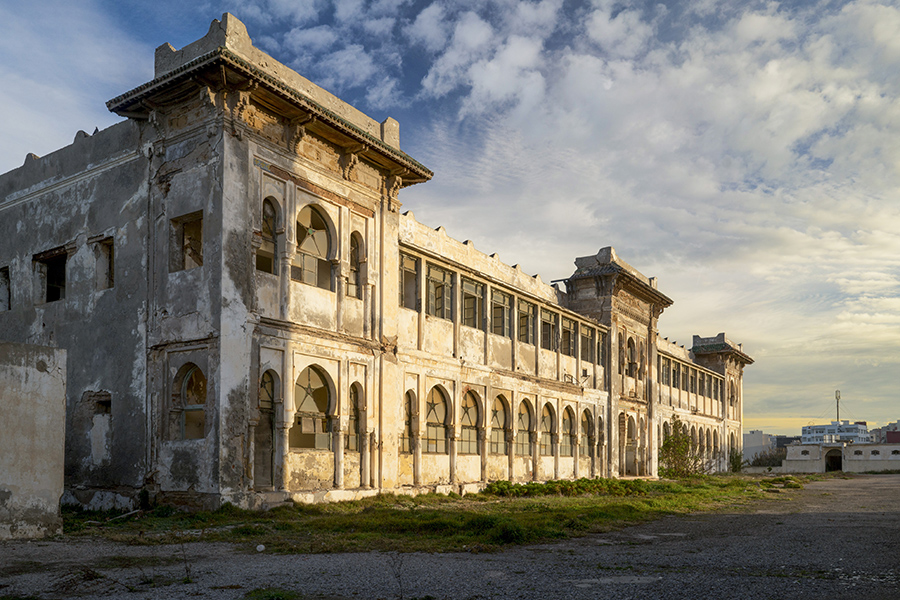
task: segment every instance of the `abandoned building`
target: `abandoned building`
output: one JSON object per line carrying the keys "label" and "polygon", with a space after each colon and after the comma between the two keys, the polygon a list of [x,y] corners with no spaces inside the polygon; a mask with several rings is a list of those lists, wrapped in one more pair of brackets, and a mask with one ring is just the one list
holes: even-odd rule
{"label": "abandoned building", "polygon": [[430,180],[432,172],[399,149],[399,124],[390,117],[379,123],[254,48],[242,22],[226,13],[203,38],[178,51],[166,43],[156,50],[154,79],[106,103],[124,121],[91,135],[79,131],[71,145],[44,157],[27,155],[24,165],[0,177],[0,340],[57,347],[67,352],[65,467],[65,500],[93,507],[131,507],[142,489],[167,502],[258,507],[289,498],[311,501],[351,498],[379,492],[471,491],[488,481],[655,475],[659,443],[677,414],[713,465],[724,469],[726,451],[740,448],[743,368],[754,361],[724,335],[694,339],[690,350],[657,336],[658,318],[673,301],[609,247],[575,261],[575,270],[560,290],[400,211],[399,191]]}

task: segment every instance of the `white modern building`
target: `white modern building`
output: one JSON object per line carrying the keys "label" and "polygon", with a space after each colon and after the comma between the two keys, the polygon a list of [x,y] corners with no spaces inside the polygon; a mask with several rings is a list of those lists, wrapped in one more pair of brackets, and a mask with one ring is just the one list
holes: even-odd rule
{"label": "white modern building", "polygon": [[833,421],[829,424],[804,426],[802,430],[802,444],[831,443],[843,442],[856,443],[871,443],[871,438],[868,432],[867,423],[863,421],[851,422],[847,420]]}

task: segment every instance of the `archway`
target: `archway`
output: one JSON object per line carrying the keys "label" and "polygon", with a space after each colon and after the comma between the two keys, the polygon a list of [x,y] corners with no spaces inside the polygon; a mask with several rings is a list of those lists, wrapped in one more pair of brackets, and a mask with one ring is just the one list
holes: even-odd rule
{"label": "archway", "polygon": [[842,449],[830,449],[825,456],[825,472],[838,471],[842,471]]}

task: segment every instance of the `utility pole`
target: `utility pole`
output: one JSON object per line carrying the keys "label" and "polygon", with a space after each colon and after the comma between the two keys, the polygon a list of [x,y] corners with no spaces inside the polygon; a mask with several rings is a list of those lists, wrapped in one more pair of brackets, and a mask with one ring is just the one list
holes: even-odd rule
{"label": "utility pole", "polygon": [[836,405],[837,417],[838,425],[840,422],[840,411],[839,406],[841,394],[840,396],[840,390],[836,390],[835,393]]}

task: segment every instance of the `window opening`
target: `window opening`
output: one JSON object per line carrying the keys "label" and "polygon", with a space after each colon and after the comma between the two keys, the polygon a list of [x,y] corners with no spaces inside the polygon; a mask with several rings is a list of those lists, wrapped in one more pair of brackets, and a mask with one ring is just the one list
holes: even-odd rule
{"label": "window opening", "polygon": [[201,439],[205,437],[205,409],[207,389],[207,381],[201,370],[194,365],[185,375],[182,381],[181,390],[182,409],[181,418],[181,439]]}
{"label": "window opening", "polygon": [[629,338],[627,344],[627,359],[628,363],[627,376],[634,378],[638,377],[638,361],[636,346],[635,342],[633,338]]}
{"label": "window opening", "polygon": [[533,452],[532,423],[531,411],[526,401],[522,401],[519,406],[517,422],[517,429],[515,439],[515,454],[521,456],[532,456]]}
{"label": "window opening", "polygon": [[597,348],[595,356],[596,364],[601,365],[606,364],[604,363],[605,357],[605,350],[604,352],[606,336],[603,332],[598,332],[597,339]]}
{"label": "window opening", "polygon": [[446,400],[443,394],[439,388],[435,387],[429,392],[426,403],[426,438],[424,451],[430,453],[447,453],[448,449],[447,442],[447,419],[448,413]]}
{"label": "window opening", "polygon": [[113,288],[115,283],[114,272],[114,239],[111,237],[98,241],[95,246],[95,256],[96,260],[95,265],[97,290],[103,290]]}
{"label": "window opening", "polygon": [[697,371],[691,368],[690,373],[690,391],[693,395],[697,393]]}
{"label": "window opening", "polygon": [[262,376],[260,382],[259,407],[266,410],[271,410],[274,405],[276,396],[275,379],[271,371],[265,371]]}
{"label": "window opening", "polygon": [[187,270],[202,266],[203,262],[202,211],[181,216],[171,220],[170,267],[170,272]]}
{"label": "window opening", "polygon": [[330,420],[328,412],[330,407],[330,392],[324,376],[315,367],[308,367],[302,371],[295,384],[295,402],[296,410],[294,423],[289,433],[290,448],[321,449],[331,449],[331,433]]}
{"label": "window opening", "polygon": [[511,331],[511,314],[512,300],[511,296],[502,292],[496,290],[492,290],[491,297],[491,326],[493,334],[505,337],[510,337]]}
{"label": "window opening", "polygon": [[463,277],[462,282],[463,317],[462,324],[471,327],[480,329],[482,326],[482,321],[484,298],[484,285]]}
{"label": "window opening", "polygon": [[687,392],[689,388],[688,389],[689,381],[689,371],[687,367],[683,365],[682,370],[682,387],[683,391]]}
{"label": "window opening", "polygon": [[586,445],[588,456],[592,458],[594,455],[594,432],[592,424],[592,420],[589,411],[584,411],[581,418],[581,432],[583,448]]}
{"label": "window opening", "polygon": [[567,356],[575,356],[575,347],[576,341],[575,322],[569,319],[562,318],[561,327],[561,332],[560,349],[562,353]]}
{"label": "window opening", "polygon": [[419,259],[405,254],[400,254],[400,306],[413,310],[419,310],[418,303],[418,279]]}
{"label": "window opening", "polygon": [[552,313],[541,310],[541,347],[548,350],[554,350],[556,345],[557,325],[557,315]]}
{"label": "window opening", "polygon": [[580,357],[583,362],[592,363],[594,362],[594,356],[593,351],[594,345],[593,341],[594,337],[594,330],[586,328],[582,325],[580,340],[581,340]]}
{"label": "window opening", "polygon": [[256,256],[256,269],[271,274],[276,274],[277,256],[277,213],[273,203],[268,199],[264,199],[262,206],[262,226],[261,235],[262,241]]}
{"label": "window opening", "polygon": [[477,429],[479,417],[477,399],[472,391],[465,393],[461,407],[462,411],[460,423],[461,427],[461,434],[460,443],[458,449],[461,454],[478,454],[478,434]]}
{"label": "window opening", "polygon": [[300,211],[297,221],[297,254],[296,263],[291,268],[291,278],[296,281],[328,290],[332,289],[331,277],[332,267],[330,260],[331,243],[327,223],[318,210],[308,204]]}
{"label": "window opening", "polygon": [[401,435],[401,453],[411,453],[413,447],[412,443],[413,437],[413,395],[410,390],[405,394],[404,401],[404,422],[403,431]]}
{"label": "window opening", "polygon": [[542,411],[540,423],[540,430],[541,434],[540,439],[540,454],[543,456],[552,456],[552,445],[553,417],[549,404],[545,404]]}
{"label": "window opening", "polygon": [[344,449],[352,451],[359,451],[359,446],[360,427],[359,418],[359,401],[360,397],[359,390],[359,386],[354,384],[350,388],[349,401],[348,424],[344,442]]}
{"label": "window opening", "polygon": [[60,248],[40,255],[34,259],[35,267],[41,284],[42,300],[47,303],[65,299],[66,295],[66,265],[68,256],[64,248]]}
{"label": "window opening", "polygon": [[427,308],[427,314],[440,318],[450,320],[452,316],[452,273],[439,267],[429,265],[427,273],[427,291],[428,295]]}
{"label": "window opening", "polygon": [[502,396],[497,396],[494,401],[492,409],[491,420],[490,449],[490,454],[508,454],[508,447],[506,433],[508,426],[508,417],[506,407],[506,402]]}
{"label": "window opening", "polygon": [[518,303],[518,341],[529,344],[534,345],[535,341],[535,332],[534,332],[536,312],[536,308],[533,304],[520,300]]}
{"label": "window opening", "polygon": [[563,412],[562,427],[562,433],[563,437],[560,452],[560,456],[575,456],[575,451],[577,438],[575,429],[574,416],[568,408]]}
{"label": "window opening", "polygon": [[11,284],[9,267],[0,268],[0,311],[6,311],[11,309]]}
{"label": "window opening", "polygon": [[350,240],[349,265],[349,271],[347,295],[358,299],[362,298],[360,262],[360,236],[356,233],[352,233]]}

